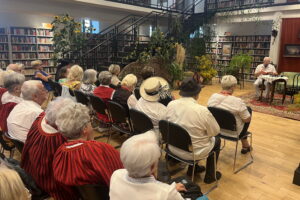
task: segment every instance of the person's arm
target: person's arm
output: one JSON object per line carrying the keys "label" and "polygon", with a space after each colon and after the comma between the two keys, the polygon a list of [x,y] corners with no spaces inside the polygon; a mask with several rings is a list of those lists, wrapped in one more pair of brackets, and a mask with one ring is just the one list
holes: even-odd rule
{"label": "person's arm", "polygon": [[184,185],[180,183],[178,183],[176,184],[175,182],[170,185],[171,189],[169,190],[168,197],[165,199],[170,200],[184,200],[184,199],[179,192],[181,192],[182,190],[182,192],[186,191],[186,189]]}
{"label": "person's arm", "polygon": [[43,80],[44,81],[48,82],[48,78],[49,79],[53,76],[51,75],[45,76],[43,75],[39,72],[37,72],[35,76],[37,78],[39,78]]}
{"label": "person's arm", "polygon": [[251,121],[251,115],[248,110],[244,102],[241,100],[241,104],[239,105],[241,105],[239,109],[239,113],[238,114],[244,123],[247,123]]}

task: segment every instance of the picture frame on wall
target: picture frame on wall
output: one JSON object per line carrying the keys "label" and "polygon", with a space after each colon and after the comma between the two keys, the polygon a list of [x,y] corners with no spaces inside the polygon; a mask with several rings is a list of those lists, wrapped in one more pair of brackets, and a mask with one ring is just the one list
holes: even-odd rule
{"label": "picture frame on wall", "polygon": [[286,44],[284,50],[284,57],[300,57],[300,44]]}
{"label": "picture frame on wall", "polygon": [[222,55],[231,55],[232,45],[231,43],[227,44],[223,44],[222,51]]}

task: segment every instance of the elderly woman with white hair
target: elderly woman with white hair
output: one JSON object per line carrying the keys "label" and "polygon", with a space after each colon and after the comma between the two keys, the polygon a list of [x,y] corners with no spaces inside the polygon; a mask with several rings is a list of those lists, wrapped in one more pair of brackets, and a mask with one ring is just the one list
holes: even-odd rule
{"label": "elderly woman with white hair", "polygon": [[79,90],[81,85],[81,83],[83,76],[83,70],[81,66],[77,65],[73,65],[70,69],[68,73],[67,80],[68,81],[63,82],[62,85],[67,87],[73,90]]}
{"label": "elderly woman with white hair", "polygon": [[111,84],[114,86],[118,86],[120,84],[120,80],[119,80],[118,76],[120,72],[120,66],[115,64],[111,64],[109,67],[108,71],[112,74]]}
{"label": "elderly woman with white hair", "polygon": [[[115,90],[109,86],[111,83],[112,75],[110,72],[106,71],[103,71],[99,73],[98,79],[100,83],[100,87],[99,85],[94,91],[94,95],[102,99],[105,103],[110,100],[112,100],[115,92]],[[108,116],[97,113],[98,117],[103,123],[101,126],[108,122],[109,122],[109,120]]]}
{"label": "elderly woman with white hair", "polygon": [[77,186],[89,184],[99,184],[108,189],[111,176],[114,171],[123,167],[120,158],[119,152],[110,145],[105,143],[89,140],[88,139],[93,137],[93,131],[90,120],[89,109],[85,106],[79,103],[75,103],[61,109],[57,115],[56,122],[58,129],[67,140],[64,144],[59,147],[54,156],[53,165],[53,170],[55,179],[62,184],[69,186]]}
{"label": "elderly woman with white hair", "polygon": [[33,80],[23,82],[21,89],[21,94],[23,98],[23,101],[16,105],[8,116],[7,121],[8,133],[11,137],[24,143],[26,140],[28,132],[32,125],[34,121],[39,115],[43,111],[41,108],[42,103],[46,100],[48,94],[41,81]]}
{"label": "elderly woman with white hair", "polygon": [[179,183],[170,185],[157,181],[156,178],[158,162],[161,155],[161,151],[156,138],[154,131],[148,131],[146,133],[134,136],[125,141],[122,146],[120,151],[121,159],[125,169],[121,169],[114,172],[111,178],[110,189],[110,200],[118,200],[125,199],[136,200],[145,199],[183,200],[183,198],[179,192],[186,190],[183,184]]}
{"label": "elderly woman with white hair", "polygon": [[4,86],[7,90],[2,96],[0,100],[1,100],[0,114],[1,118],[0,123],[1,130],[4,132],[7,132],[7,119],[10,113],[15,106],[23,100],[20,96],[21,94],[21,87],[25,80],[25,76],[22,74],[13,72],[8,74],[4,77]]}
{"label": "elderly woman with white hair", "polygon": [[93,93],[93,92],[96,87],[95,83],[97,80],[97,71],[93,69],[88,69],[84,71],[84,73],[82,83],[80,89],[82,92],[87,93]]}
{"label": "elderly woman with white hair", "polygon": [[49,103],[46,111],[40,114],[33,123],[30,129],[22,152],[21,167],[33,178],[35,182],[42,190],[46,192],[52,197],[57,200],[72,199],[76,200],[78,198],[75,191],[70,187],[61,184],[55,181],[53,173],[52,164],[54,155],[56,151],[66,140],[57,129],[55,122],[57,117],[58,110],[65,107],[70,105],[74,105],[73,101],[69,99],[60,97]]}
{"label": "elderly woman with white hair", "polygon": [[212,95],[208,101],[208,106],[211,107],[215,107],[224,109],[230,111],[235,117],[237,125],[237,131],[235,132],[226,130],[222,130],[222,133],[227,135],[230,136],[239,135],[239,138],[241,138],[242,146],[241,154],[245,154],[251,151],[250,146],[247,140],[247,137],[245,138],[248,129],[250,124],[252,111],[250,107],[246,107],[246,106],[242,99],[238,98],[239,97],[232,96],[233,93],[237,84],[237,80],[234,76],[230,75],[227,75],[222,78],[221,82],[222,90],[220,93],[216,93]]}
{"label": "elderly woman with white hair", "polygon": [[24,67],[25,66],[21,63],[13,63],[15,64],[10,64],[6,67],[6,71],[11,71],[19,73],[23,73]]}
{"label": "elderly woman with white hair", "polygon": [[[134,107],[137,102],[137,100],[133,94],[132,94],[134,90],[137,83],[137,77],[133,74],[127,74],[123,79],[121,83],[121,87],[118,87],[115,92],[112,100],[120,104],[125,108],[128,109],[130,104],[130,107]],[[128,104],[129,102],[129,106]]]}

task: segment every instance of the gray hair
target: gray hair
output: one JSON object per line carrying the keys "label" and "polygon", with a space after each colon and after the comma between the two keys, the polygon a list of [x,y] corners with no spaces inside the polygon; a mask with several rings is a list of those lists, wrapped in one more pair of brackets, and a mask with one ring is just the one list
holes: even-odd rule
{"label": "gray hair", "polygon": [[16,63],[14,64],[10,64],[6,67],[6,71],[10,71],[21,72],[23,70],[24,66],[24,65],[20,63]]}
{"label": "gray hair", "polygon": [[88,69],[84,71],[84,73],[82,82],[85,84],[94,84],[97,80],[97,71],[93,69]]}
{"label": "gray hair", "polygon": [[225,75],[227,76],[223,76],[221,81],[221,85],[223,90],[229,90],[236,85],[237,85],[237,80],[234,76],[230,75]]}
{"label": "gray hair", "polygon": [[43,86],[41,81],[37,80],[28,80],[30,81],[25,81],[22,86],[21,89],[21,94],[23,99],[26,100],[32,100],[32,98],[33,94],[37,94],[39,91],[39,87],[37,86],[41,85]]}
{"label": "gray hair", "polygon": [[19,73],[13,72],[14,73],[10,73],[4,76],[3,80],[4,84],[4,86],[10,93],[13,92],[14,88],[19,85],[22,85],[23,84],[25,80],[25,76],[24,75]]}
{"label": "gray hair", "polygon": [[81,137],[82,131],[84,129],[88,122],[90,122],[89,109],[85,106],[83,104],[77,103],[73,103],[67,106],[66,106],[58,112],[55,123],[57,126],[62,135],[68,139],[77,139]]}
{"label": "gray hair", "polygon": [[105,85],[109,85],[111,83],[112,75],[109,71],[103,71],[99,73],[98,79],[100,83],[100,84]]}
{"label": "gray hair", "polygon": [[270,62],[271,60],[271,58],[269,57],[264,57],[263,61],[269,60]]}
{"label": "gray hair", "polygon": [[120,153],[120,157],[122,162],[124,166],[127,170],[130,177],[138,178],[142,177],[149,176],[151,172],[151,166],[156,163],[157,163],[161,155],[160,148],[158,144],[157,139],[153,131],[149,131],[145,133],[133,136],[124,142],[121,148]]}
{"label": "gray hair", "polygon": [[133,74],[129,74],[127,75],[123,78],[123,79],[121,83],[122,86],[126,86],[129,87],[134,88],[137,83],[137,77]]}
{"label": "gray hair", "polygon": [[120,72],[120,66],[115,64],[111,64],[109,67],[108,71],[112,74],[114,75],[118,75]]}
{"label": "gray hair", "polygon": [[45,119],[50,123],[48,124],[54,125],[57,117],[58,111],[61,108],[63,108],[69,105],[74,104],[74,101],[69,98],[58,97],[53,101],[51,101],[47,107],[46,111],[45,112]]}

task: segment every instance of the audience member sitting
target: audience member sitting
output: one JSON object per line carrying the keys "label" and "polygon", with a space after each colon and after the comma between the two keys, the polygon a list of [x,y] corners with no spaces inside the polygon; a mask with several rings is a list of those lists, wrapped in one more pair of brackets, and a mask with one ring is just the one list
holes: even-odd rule
{"label": "audience member sitting", "polygon": [[108,71],[112,74],[111,85],[114,87],[112,88],[116,88],[118,85],[119,87],[120,81],[119,79],[118,76],[120,72],[120,66],[115,64],[111,64],[109,67]]}
{"label": "audience member sitting", "polygon": [[[184,128],[188,132],[191,137],[195,158],[196,160],[207,156],[210,152],[215,151],[216,155],[216,160],[218,160],[219,153],[220,149],[220,138],[215,136],[219,134],[220,128],[218,124],[213,116],[207,108],[197,103],[201,89],[201,85],[196,82],[193,78],[185,78],[180,87],[180,94],[182,98],[173,101],[167,106],[165,119],[169,121],[177,124]],[[205,183],[211,183],[215,181],[214,171],[215,167],[214,160],[214,156],[212,153],[207,159],[206,168],[206,172],[204,180]],[[170,151],[183,159],[189,160],[193,160],[193,155],[190,153],[177,148],[172,146],[169,146]],[[204,170],[204,168],[197,165],[196,166],[195,172],[200,172]],[[192,175],[192,167],[189,167],[188,171],[188,175]],[[221,173],[217,171],[217,179],[221,178]]]}
{"label": "audience member sitting", "polygon": [[21,91],[22,96],[24,100],[15,106],[9,115],[7,121],[8,133],[11,137],[20,141],[24,143],[27,137],[28,132],[32,124],[39,114],[44,111],[41,108],[41,104],[46,100],[47,96],[47,91],[43,86],[42,82],[35,80],[31,80],[29,81],[25,81],[22,86]]}
{"label": "audience member sitting", "polygon": [[43,68],[43,64],[41,60],[36,60],[31,62],[31,66],[32,66],[34,70],[35,68],[34,79],[35,80],[40,80],[43,84],[46,90],[51,91],[52,89],[48,81],[48,80],[52,78],[52,75],[47,74],[46,72],[42,70]]}
{"label": "audience member sitting", "polygon": [[113,96],[113,101],[115,101],[120,104],[126,109],[134,107],[137,102],[137,100],[133,94],[132,93],[134,90],[137,82],[137,78],[136,76],[132,74],[127,74],[123,79],[121,83],[121,87],[118,87],[115,92]]}
{"label": "audience member sitting", "polygon": [[140,88],[140,91],[141,97],[138,101],[135,107],[135,109],[136,109],[146,114],[152,121],[155,130],[158,131],[158,124],[160,120],[162,120],[165,114],[166,110],[166,106],[158,102],[160,98],[160,95],[162,91],[163,81],[165,79],[163,79],[159,77],[151,77],[143,82]]}
{"label": "audience member sitting", "polygon": [[73,101],[69,99],[65,98],[58,98],[54,101],[50,102],[45,113],[41,113],[34,122],[29,131],[22,153],[21,167],[32,177],[37,185],[55,199],[59,200],[70,199],[78,199],[75,191],[71,188],[61,184],[55,181],[53,174],[52,161],[53,163],[53,157],[57,149],[66,141],[64,137],[58,132],[57,127],[55,123],[57,116],[58,110],[65,107],[69,105],[75,105]]}
{"label": "audience member sitting", "polygon": [[[110,100],[112,100],[115,90],[109,86],[111,83],[112,75],[110,72],[106,71],[101,71],[103,72],[100,72],[98,77],[100,84],[94,91],[94,95],[102,99],[105,103]],[[103,122],[109,122],[108,116],[107,115],[103,115],[98,113],[98,118]]]}
{"label": "audience member sitting", "polygon": [[212,95],[208,101],[208,106],[221,108],[230,111],[235,116],[237,128],[236,132],[221,129],[223,135],[234,137],[239,136],[239,138],[242,138],[241,140],[243,148],[240,153],[245,154],[251,150],[247,138],[242,137],[245,137],[251,120],[251,115],[252,111],[250,107],[247,108],[243,100],[237,97],[232,96],[232,95],[237,84],[237,80],[233,75],[228,75],[223,77],[221,81],[222,89],[221,93],[216,93]]}
{"label": "audience member sitting", "polygon": [[63,83],[67,81],[67,78],[69,73],[70,67],[64,66],[66,67],[62,67],[60,70],[60,75],[59,73],[60,78],[58,79],[58,83],[62,84]]}
{"label": "audience member sitting", "polygon": [[154,131],[148,131],[146,133],[134,136],[125,141],[122,146],[120,151],[122,163],[124,164],[125,169],[116,170],[111,177],[110,190],[110,199],[115,200],[128,199],[133,200],[148,199],[159,200],[163,199],[168,200],[182,200],[184,199],[179,192],[186,191],[186,189],[183,184],[179,183],[169,185],[156,180],[157,174],[158,162],[161,155],[161,151],[156,139]]}
{"label": "audience member sitting", "polygon": [[64,144],[59,147],[54,156],[53,167],[54,176],[57,181],[68,186],[77,186],[89,184],[99,184],[105,187],[109,187],[110,179],[113,172],[118,169],[123,168],[120,158],[120,153],[108,144],[91,140],[93,137],[93,131],[90,120],[89,109],[85,106],[79,103],[76,103],[65,107],[57,114],[56,123],[58,129],[67,140]]}
{"label": "audience member sitting", "polygon": [[80,90],[85,93],[93,93],[93,92],[96,87],[95,83],[97,80],[97,71],[93,69],[86,69],[84,73],[82,82]]}
{"label": "audience member sitting", "polygon": [[73,65],[70,69],[67,77],[67,81],[63,82],[62,85],[67,87],[73,90],[79,90],[81,85],[81,83],[83,76],[83,69],[78,65]]}
{"label": "audience member sitting", "polygon": [[24,69],[24,65],[20,63],[16,63],[14,64],[10,64],[6,67],[6,71],[10,72],[8,71],[13,71],[19,73],[23,73]]}
{"label": "audience member sitting", "polygon": [[65,73],[69,70],[72,64],[71,63],[69,60],[63,59],[64,60],[59,60],[59,63],[56,70],[55,79],[56,82],[60,82],[61,81],[58,80],[63,79],[65,80],[62,80],[61,83],[66,81],[67,76],[66,75]]}
{"label": "audience member sitting", "polygon": [[8,91],[3,94],[1,98],[1,101],[2,105],[0,108],[0,117],[1,115],[0,124],[1,129],[3,132],[7,132],[7,119],[10,113],[15,106],[23,100],[20,96],[21,94],[21,87],[25,80],[25,76],[22,74],[13,72],[9,74],[4,77],[4,85],[5,87]]}
{"label": "audience member sitting", "polygon": [[0,199],[3,200],[29,200],[31,199],[31,195],[27,188],[25,186],[17,172],[4,166],[0,166]]}

